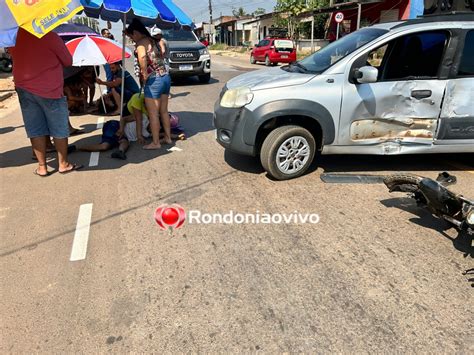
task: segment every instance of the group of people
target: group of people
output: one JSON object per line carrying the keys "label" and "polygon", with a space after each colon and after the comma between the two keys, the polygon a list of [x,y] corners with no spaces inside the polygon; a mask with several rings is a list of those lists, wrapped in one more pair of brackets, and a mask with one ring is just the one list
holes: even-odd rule
{"label": "group of people", "polygon": [[[38,166],[34,173],[42,177],[50,175],[46,162],[46,153],[53,139],[55,149],[58,153],[59,173],[64,174],[83,168],[78,164],[70,163],[68,159],[68,138],[70,134],[69,111],[92,105],[94,92],[88,82],[93,81],[107,87],[107,94],[114,102],[117,108],[114,113],[123,112],[120,121],[112,120],[105,123],[101,144],[80,148],[86,151],[100,151],[119,148],[111,154],[113,158],[126,159],[125,153],[129,146],[129,141],[138,141],[147,150],[160,149],[162,144],[171,144],[173,139],[184,139],[182,134],[171,134],[170,115],[168,111],[168,105],[171,83],[169,72],[167,43],[162,37],[161,30],[155,27],[150,33],[140,21],[134,20],[127,28],[125,33],[135,44],[135,60],[140,86],[126,70],[124,88],[122,93],[122,68],[120,63],[109,64],[105,66],[106,80],[102,80],[96,76],[95,70],[82,73],[79,81],[64,81],[63,69],[72,65],[72,58],[64,43],[57,34],[50,32],[40,39],[22,29],[19,30],[16,45],[11,51],[15,64],[13,74],[28,138],[30,138],[34,154],[38,162]],[[102,36],[112,38],[109,30],[102,30]],[[31,58],[35,58],[35,65],[31,63]],[[88,90],[88,96],[80,95]],[[153,140],[146,145],[149,136]],[[126,103],[121,111],[121,102]]]}

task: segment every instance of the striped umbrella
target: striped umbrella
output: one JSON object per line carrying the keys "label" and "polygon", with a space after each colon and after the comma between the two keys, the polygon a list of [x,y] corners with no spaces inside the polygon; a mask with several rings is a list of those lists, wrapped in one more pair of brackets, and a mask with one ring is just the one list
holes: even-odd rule
{"label": "striped umbrella", "polygon": [[[115,63],[131,56],[131,53],[129,49],[125,47],[125,56],[123,52],[124,47],[119,43],[107,38],[95,36],[86,36],[73,39],[66,43],[66,45],[73,58],[73,66],[94,66],[94,70],[96,70],[95,66]],[[104,112],[107,112],[102,94],[101,97],[102,103],[104,108]],[[123,85],[121,92],[124,92]],[[124,78],[122,75],[122,79],[124,83]],[[122,70],[123,74],[126,70]],[[98,76],[97,71],[96,74]]]}
{"label": "striped umbrella", "polygon": [[[76,38],[66,43],[66,45],[73,58],[73,66],[95,66],[114,63],[122,60],[122,44],[107,38],[96,36],[87,36]],[[125,57],[127,58],[131,57],[131,52],[127,47],[126,49]]]}
{"label": "striped umbrella", "polygon": [[125,19],[129,23],[135,18],[139,19],[144,25],[149,26],[156,25],[161,28],[185,27],[191,29],[193,26],[192,20],[177,6],[170,0],[80,0],[83,5],[87,16],[114,22]]}

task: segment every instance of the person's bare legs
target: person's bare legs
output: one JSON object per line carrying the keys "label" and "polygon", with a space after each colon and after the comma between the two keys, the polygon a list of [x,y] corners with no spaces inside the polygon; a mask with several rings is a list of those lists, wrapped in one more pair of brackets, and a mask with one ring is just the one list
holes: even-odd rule
{"label": "person's bare legs", "polygon": [[120,140],[120,141],[118,150],[124,153],[126,153],[129,148],[130,144],[128,140],[129,139],[124,139]]}
{"label": "person's bare legs", "polygon": [[159,134],[160,132],[160,121],[159,117],[160,105],[160,99],[145,98],[145,103],[147,110],[150,123],[150,127],[152,132],[153,141],[150,144],[143,146],[143,149],[150,150],[156,149],[160,149],[161,147]]}
{"label": "person's bare legs", "polygon": [[168,110],[168,106],[169,96],[167,95],[162,94],[160,100],[160,108],[159,106],[160,113],[160,117],[163,127],[165,135],[164,136],[163,142],[166,144],[172,144],[171,133],[170,118]]}
{"label": "person's bare legs", "polygon": [[121,98],[121,96],[114,87],[113,89],[112,87],[111,92],[112,96],[117,107],[117,111],[116,109],[112,114],[120,114]]}
{"label": "person's bare legs", "polygon": [[68,157],[68,138],[54,138],[54,142],[58,156],[59,168],[59,172],[63,172],[67,170],[70,166],[70,165],[67,159]]}
{"label": "person's bare legs", "polygon": [[88,152],[101,152],[106,151],[111,149],[111,145],[108,143],[100,143],[102,144],[97,144],[89,145],[77,148],[81,151]]}
{"label": "person's bare legs", "polygon": [[89,84],[89,106],[93,106],[94,104],[95,90],[96,92],[95,84],[91,84],[90,86]]}
{"label": "person's bare legs", "polygon": [[48,174],[48,172],[46,162],[46,153],[47,139],[46,135],[41,137],[37,137],[33,138],[30,139],[32,145],[33,151],[38,161],[39,167],[36,169],[36,173],[43,176]]}

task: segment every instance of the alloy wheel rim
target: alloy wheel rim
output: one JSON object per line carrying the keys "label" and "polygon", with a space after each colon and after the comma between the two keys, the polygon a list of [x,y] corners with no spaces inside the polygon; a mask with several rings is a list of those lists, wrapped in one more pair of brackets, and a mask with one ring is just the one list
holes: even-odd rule
{"label": "alloy wheel rim", "polygon": [[296,173],[300,171],[305,167],[308,162],[310,155],[311,149],[308,142],[304,137],[298,136],[294,136],[287,139],[282,143],[278,149],[276,157],[276,163],[278,168],[282,173],[287,174],[292,174]]}

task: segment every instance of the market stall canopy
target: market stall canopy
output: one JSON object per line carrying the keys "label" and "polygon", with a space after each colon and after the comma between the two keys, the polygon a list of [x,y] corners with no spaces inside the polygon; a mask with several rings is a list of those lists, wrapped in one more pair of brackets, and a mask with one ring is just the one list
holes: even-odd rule
{"label": "market stall canopy", "polygon": [[182,27],[192,29],[193,23],[191,19],[177,6],[170,0],[80,0],[83,5],[87,16],[97,18],[108,21],[116,22],[124,19],[125,14],[127,23],[129,23],[135,18],[139,19],[144,25],[149,26],[156,25],[161,28],[167,28]]}
{"label": "market stall canopy", "polygon": [[21,27],[39,38],[43,36],[71,18],[83,9],[80,0],[41,0],[29,1],[7,0],[2,0],[0,3],[0,47],[11,47],[15,45],[18,28]]}

